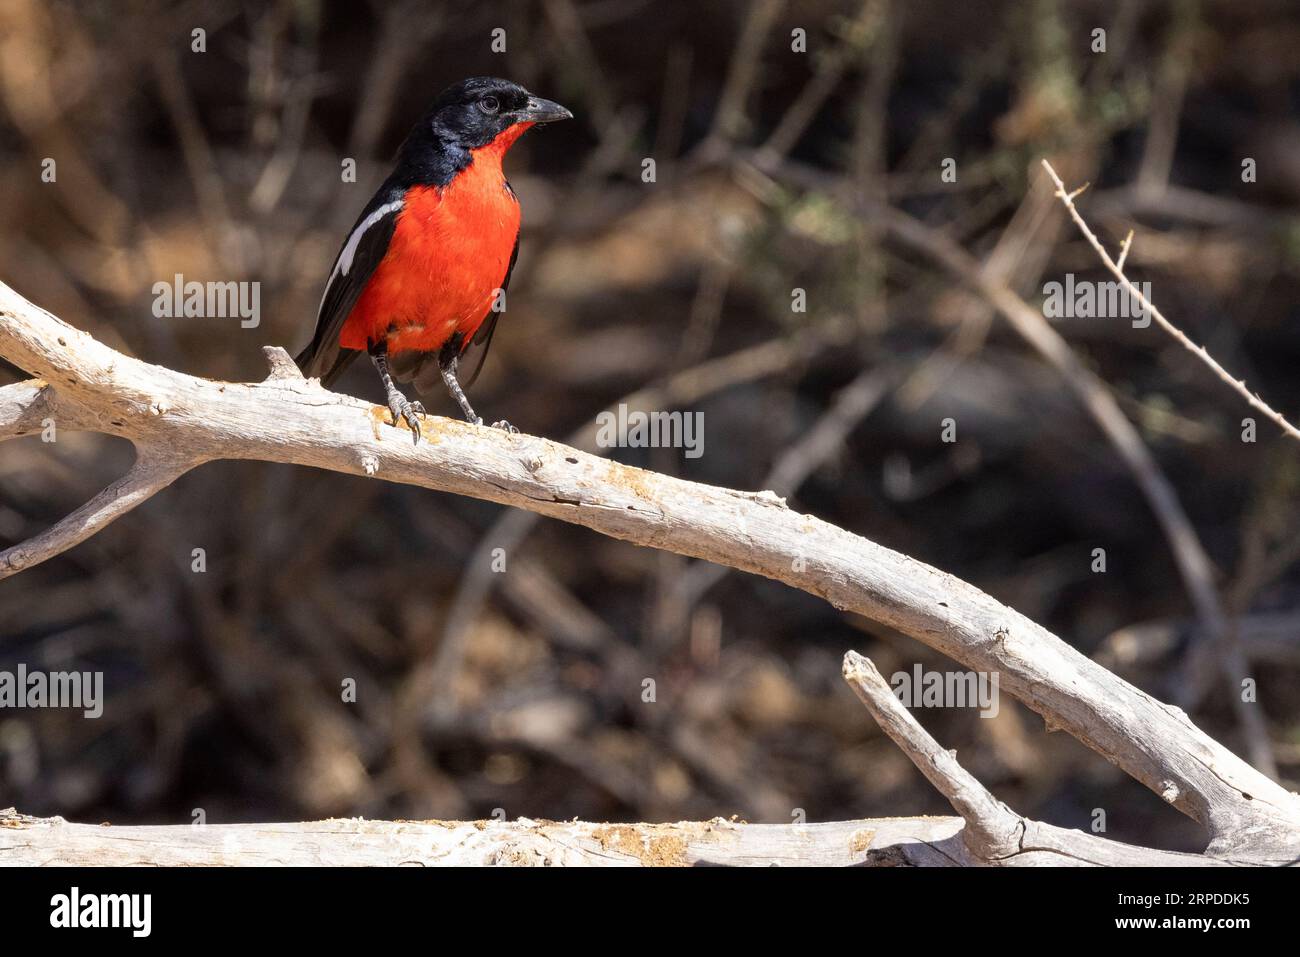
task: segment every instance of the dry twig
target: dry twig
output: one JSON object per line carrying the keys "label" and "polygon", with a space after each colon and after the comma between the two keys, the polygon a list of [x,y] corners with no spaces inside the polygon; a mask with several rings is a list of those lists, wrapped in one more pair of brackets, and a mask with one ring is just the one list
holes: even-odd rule
{"label": "dry twig", "polygon": [[1131,244],[1127,239],[1124,244],[1120,261],[1113,259],[1083,218],[1072,200],[1082,190],[1067,192],[1064,183],[1048,161],[1043,159],[1042,164],[1056,186],[1056,192],[1084,237],[1096,251],[1106,267],[1119,281],[1128,294],[1147,311],[1166,332],[1209,367],[1220,379],[1234,389],[1252,406],[1276,424],[1290,437],[1300,440],[1300,430],[1248,388],[1243,380],[1236,379],[1222,367],[1204,347],[1196,344],[1164,316],[1157,307],[1146,298],[1138,287],[1132,283],[1123,271],[1123,264]]}

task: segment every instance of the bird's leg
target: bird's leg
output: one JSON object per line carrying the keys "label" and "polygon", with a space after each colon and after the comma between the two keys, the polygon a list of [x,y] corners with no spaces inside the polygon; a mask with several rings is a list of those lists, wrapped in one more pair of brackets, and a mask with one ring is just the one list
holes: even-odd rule
{"label": "bird's leg", "polygon": [[393,418],[394,427],[400,417],[406,421],[413,435],[413,442],[417,444],[421,435],[419,416],[426,412],[419,402],[410,402],[394,384],[388,365],[386,350],[382,347],[371,349],[370,354],[373,362],[380,375],[386,391],[387,403]]}
{"label": "bird's leg", "polygon": [[[439,367],[445,382],[451,394],[459,405],[467,420],[471,423],[477,425],[483,425],[483,419],[475,413],[456,377],[456,373],[459,357],[454,356],[444,362],[440,362]],[[492,424],[492,428],[499,428],[511,433],[519,432],[509,422],[502,420]]]}
{"label": "bird's leg", "polygon": [[460,407],[467,420],[471,423],[477,425],[483,425],[483,419],[475,413],[458,381],[456,374],[458,363],[458,357],[453,357],[439,364],[440,372],[449,391]]}

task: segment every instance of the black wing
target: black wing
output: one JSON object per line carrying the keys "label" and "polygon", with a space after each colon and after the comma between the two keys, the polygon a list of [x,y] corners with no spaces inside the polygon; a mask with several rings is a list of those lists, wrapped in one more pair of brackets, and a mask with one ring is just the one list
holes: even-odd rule
{"label": "black wing", "polygon": [[319,307],[313,340],[295,359],[304,376],[320,378],[327,387],[359,352],[340,349],[339,338],[343,324],[352,310],[377,266],[387,252],[403,202],[403,190],[385,183],[367,205],[337,255]]}

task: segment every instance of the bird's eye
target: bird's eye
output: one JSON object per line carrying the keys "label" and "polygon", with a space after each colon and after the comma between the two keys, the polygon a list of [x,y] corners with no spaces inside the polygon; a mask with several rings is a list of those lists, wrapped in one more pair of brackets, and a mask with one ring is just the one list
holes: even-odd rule
{"label": "bird's eye", "polygon": [[497,98],[493,96],[486,96],[479,101],[479,106],[482,111],[488,114],[494,114],[498,112],[500,104]]}

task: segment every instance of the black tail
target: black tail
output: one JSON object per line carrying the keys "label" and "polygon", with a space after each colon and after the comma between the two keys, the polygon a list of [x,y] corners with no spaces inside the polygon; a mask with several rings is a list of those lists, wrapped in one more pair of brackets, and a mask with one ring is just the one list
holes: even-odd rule
{"label": "black tail", "polygon": [[342,349],[336,345],[331,348],[320,349],[314,339],[294,360],[305,377],[318,377],[324,387],[329,388],[360,353],[354,350]]}

